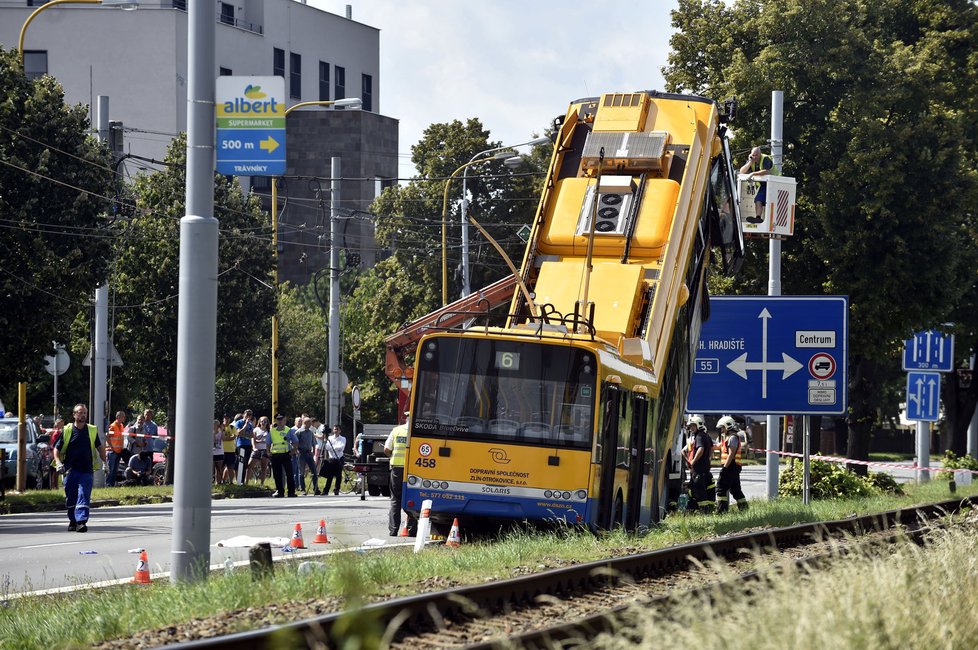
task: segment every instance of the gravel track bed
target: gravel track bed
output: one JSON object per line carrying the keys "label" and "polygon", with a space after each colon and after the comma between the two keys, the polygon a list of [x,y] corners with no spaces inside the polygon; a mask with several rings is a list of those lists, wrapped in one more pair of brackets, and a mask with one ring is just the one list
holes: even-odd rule
{"label": "gravel track bed", "polygon": [[[396,650],[408,650],[420,647],[443,648],[456,648],[471,644],[497,640],[504,646],[506,637],[580,619],[624,605],[643,602],[662,595],[689,590],[716,582],[718,578],[717,571],[707,565],[695,567],[691,570],[620,585],[564,599],[552,596],[540,596],[533,605],[507,611],[490,613],[480,612],[470,619],[442,621],[440,630],[433,623],[423,630],[415,629],[399,631],[390,647]],[[738,574],[812,557],[883,539],[888,533],[873,532],[855,539],[841,536],[783,549],[757,557],[745,548],[741,558],[733,560],[718,560]]]}

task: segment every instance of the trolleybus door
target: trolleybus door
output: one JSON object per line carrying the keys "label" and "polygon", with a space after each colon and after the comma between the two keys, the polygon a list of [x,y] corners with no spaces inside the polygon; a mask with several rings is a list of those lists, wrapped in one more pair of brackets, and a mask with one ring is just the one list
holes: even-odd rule
{"label": "trolleybus door", "polygon": [[637,527],[640,519],[643,478],[646,471],[645,462],[645,453],[648,410],[648,402],[644,397],[634,396],[633,401],[629,450],[630,457],[628,487],[626,502],[625,519],[626,529],[633,530]]}
{"label": "trolleybus door", "polygon": [[605,384],[601,408],[601,428],[599,436],[599,453],[600,475],[597,518],[593,522],[600,527],[609,529],[613,526],[614,510],[614,484],[616,463],[621,392],[619,388],[612,384]]}

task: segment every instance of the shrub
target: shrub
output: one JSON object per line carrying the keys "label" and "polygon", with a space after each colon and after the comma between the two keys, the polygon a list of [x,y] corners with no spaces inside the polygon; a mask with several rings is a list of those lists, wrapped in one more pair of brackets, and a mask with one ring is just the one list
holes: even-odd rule
{"label": "shrub", "polygon": [[[978,459],[968,455],[960,457],[949,450],[944,453],[942,461],[943,467],[949,469],[964,469],[974,471],[978,471]],[[936,472],[941,480],[949,480],[953,475],[949,472]]]}
{"label": "shrub", "polygon": [[[817,460],[813,457],[811,463],[811,498],[821,500],[830,499],[866,497],[879,494],[880,490],[868,479],[854,474],[838,464]],[[788,496],[801,496],[803,489],[803,463],[793,461],[779,476],[779,493]]]}
{"label": "shrub", "polygon": [[897,483],[893,476],[885,472],[870,472],[869,481],[876,489],[885,494],[899,496],[904,495],[904,491],[901,485]]}

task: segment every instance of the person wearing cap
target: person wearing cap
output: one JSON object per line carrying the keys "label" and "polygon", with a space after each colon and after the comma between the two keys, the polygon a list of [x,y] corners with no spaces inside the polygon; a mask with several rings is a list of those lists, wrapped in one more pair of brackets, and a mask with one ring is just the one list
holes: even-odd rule
{"label": "person wearing cap", "polygon": [[238,456],[239,468],[244,468],[240,473],[240,485],[246,482],[246,475],[250,462],[253,449],[253,433],[255,425],[255,420],[251,409],[246,409],[241,418],[236,420],[233,424],[237,434],[236,441],[236,448]]}
{"label": "person wearing cap", "polygon": [[[391,501],[388,524],[390,536],[398,536],[401,523],[402,495],[406,452],[409,436],[409,426],[410,416],[409,412],[404,411],[405,422],[393,428],[384,444],[384,452],[390,459],[390,487]],[[417,520],[408,513],[407,527],[409,536],[417,536]]]}
{"label": "person wearing cap", "polygon": [[295,437],[284,424],[284,415],[276,414],[274,423],[269,430],[269,449],[271,453],[271,466],[276,489],[272,496],[278,498],[286,496],[286,487],[288,497],[297,497],[294,476],[292,469],[291,457],[296,442]]}

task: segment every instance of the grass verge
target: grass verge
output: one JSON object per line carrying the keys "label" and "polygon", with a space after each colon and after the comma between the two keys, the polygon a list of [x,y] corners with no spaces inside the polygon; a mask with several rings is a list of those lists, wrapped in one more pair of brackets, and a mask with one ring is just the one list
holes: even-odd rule
{"label": "grass verge", "polygon": [[[93,508],[102,505],[131,505],[151,503],[162,503],[172,501],[173,486],[120,487],[93,488],[92,495]],[[18,494],[8,493],[0,504],[0,514],[6,514],[63,510],[65,506],[65,497],[63,491],[59,490],[33,490]],[[212,487],[213,498],[246,498],[271,495],[271,488],[252,485],[216,485]]]}
{"label": "grass verge", "polygon": [[[603,635],[588,646],[604,650],[664,647],[696,647],[722,640],[721,646],[730,650],[820,650],[826,648],[973,648],[978,637],[978,592],[973,588],[978,581],[978,521],[972,512],[963,525],[933,533],[926,547],[906,541],[836,559],[827,569],[810,572],[788,563],[762,577],[762,585],[739,585],[694,601],[677,602],[663,610],[634,607],[613,635]],[[726,565],[714,564],[719,580],[734,577]]]}
{"label": "grass verge", "polygon": [[[277,565],[275,577],[254,584],[247,571],[215,574],[205,582],[176,586],[165,584],[119,586],[77,594],[8,600],[0,612],[0,648],[88,647],[113,638],[129,639],[146,630],[157,630],[194,621],[196,626],[223,633],[304,617],[364,599],[368,601],[462,584],[497,580],[567,564],[644,551],[748,529],[838,518],[948,499],[947,483],[933,483],[908,487],[906,497],[878,497],[845,501],[818,501],[807,507],[796,499],[751,502],[751,510],[718,515],[673,516],[643,536],[618,531],[599,536],[575,530],[548,532],[513,531],[496,542],[467,543],[455,550],[435,546],[416,556],[400,549],[362,555],[334,556],[319,569],[309,572],[298,571],[298,561]],[[978,485],[960,489],[957,496],[978,494]],[[357,633],[374,635],[375,629]],[[735,618],[743,625],[740,613]]]}

